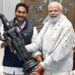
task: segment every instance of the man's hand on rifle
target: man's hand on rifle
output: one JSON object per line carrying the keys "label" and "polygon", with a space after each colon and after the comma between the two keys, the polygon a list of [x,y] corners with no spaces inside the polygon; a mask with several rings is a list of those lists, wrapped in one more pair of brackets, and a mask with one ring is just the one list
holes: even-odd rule
{"label": "man's hand on rifle", "polygon": [[39,63],[36,68],[35,70],[36,72],[40,72],[43,71],[43,67],[41,63]]}
{"label": "man's hand on rifle", "polygon": [[44,73],[44,71],[42,65],[39,63],[36,68],[34,72],[33,70],[32,74],[31,72],[30,75],[43,75]]}
{"label": "man's hand on rifle", "polygon": [[5,39],[1,45],[2,48],[6,46],[10,46],[11,44],[11,39],[6,39],[6,41]]}
{"label": "man's hand on rifle", "polygon": [[31,73],[29,74],[32,75],[43,75],[43,71],[44,73],[42,65],[40,63],[41,62],[44,60],[42,56],[43,55],[37,55],[35,58],[37,62],[39,62],[39,64],[35,67],[35,70]]}
{"label": "man's hand on rifle", "polygon": [[16,50],[12,47],[11,42],[12,42],[10,38],[9,38],[4,41],[3,42],[1,45],[2,48],[6,46],[9,46],[11,50],[12,53],[16,53]]}
{"label": "man's hand on rifle", "polygon": [[41,55],[37,55],[34,59],[39,62],[43,61],[43,56]]}

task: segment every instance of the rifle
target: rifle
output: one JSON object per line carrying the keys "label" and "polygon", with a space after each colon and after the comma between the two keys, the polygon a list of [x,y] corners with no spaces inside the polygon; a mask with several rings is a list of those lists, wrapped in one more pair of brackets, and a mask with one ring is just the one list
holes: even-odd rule
{"label": "rifle", "polygon": [[[22,36],[19,32],[17,28],[17,27],[18,26],[16,22],[16,27],[13,27],[13,25],[11,26],[9,22],[3,14],[0,14],[0,18],[3,24],[4,30],[4,39],[10,38],[12,42],[13,46],[16,51],[16,53],[18,57],[22,62],[23,60],[24,65],[23,63],[23,69],[24,75],[28,75],[34,70],[38,63],[38,61],[37,63],[34,59],[30,59],[28,56],[28,53],[25,47],[25,43],[23,38],[22,37]],[[2,38],[1,40],[3,40]]]}

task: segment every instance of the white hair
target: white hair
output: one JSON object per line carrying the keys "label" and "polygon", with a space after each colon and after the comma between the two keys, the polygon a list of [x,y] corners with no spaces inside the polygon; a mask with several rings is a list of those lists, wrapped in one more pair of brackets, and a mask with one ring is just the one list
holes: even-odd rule
{"label": "white hair", "polygon": [[48,7],[53,4],[53,5],[57,5],[61,11],[62,9],[63,11],[63,6],[61,5],[62,4],[56,1],[53,2],[50,2],[48,5]]}

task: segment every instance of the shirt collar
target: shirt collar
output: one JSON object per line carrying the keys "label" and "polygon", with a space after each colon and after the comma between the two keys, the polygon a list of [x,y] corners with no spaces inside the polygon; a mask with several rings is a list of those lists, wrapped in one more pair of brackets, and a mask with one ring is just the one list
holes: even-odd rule
{"label": "shirt collar", "polygon": [[[26,22],[25,20],[23,24],[19,26],[19,29],[23,29],[25,27],[26,23]],[[17,24],[17,21],[16,22]]]}
{"label": "shirt collar", "polygon": [[21,29],[23,29],[25,27],[26,23],[26,21],[21,25]]}

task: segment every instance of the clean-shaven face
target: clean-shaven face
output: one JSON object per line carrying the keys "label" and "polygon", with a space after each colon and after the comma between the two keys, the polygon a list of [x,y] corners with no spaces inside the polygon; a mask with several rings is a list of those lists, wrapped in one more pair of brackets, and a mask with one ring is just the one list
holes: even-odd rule
{"label": "clean-shaven face", "polygon": [[15,15],[18,22],[23,22],[27,19],[28,15],[25,8],[22,6],[18,7],[19,8],[15,11]]}

